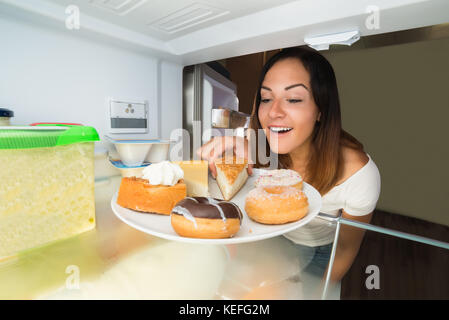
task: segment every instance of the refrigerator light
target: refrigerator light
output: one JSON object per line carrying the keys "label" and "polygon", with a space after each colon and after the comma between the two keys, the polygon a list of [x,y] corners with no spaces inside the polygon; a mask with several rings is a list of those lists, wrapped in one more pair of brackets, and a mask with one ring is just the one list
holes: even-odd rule
{"label": "refrigerator light", "polygon": [[338,44],[342,45],[346,45],[350,46],[351,45],[360,39],[360,34],[358,30],[352,30],[354,31],[343,32],[331,34],[315,36],[311,37],[305,37],[304,42],[311,47],[317,50],[328,50],[330,45]]}

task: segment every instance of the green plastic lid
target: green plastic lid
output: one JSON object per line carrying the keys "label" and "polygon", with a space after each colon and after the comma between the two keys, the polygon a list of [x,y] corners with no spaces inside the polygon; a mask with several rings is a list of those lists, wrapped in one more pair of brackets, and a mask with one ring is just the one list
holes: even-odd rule
{"label": "green plastic lid", "polygon": [[53,124],[41,124],[36,126],[14,127],[16,126],[6,127],[0,127],[0,149],[22,149],[50,147],[66,145],[83,142],[91,142],[100,140],[97,131],[93,127],[77,125]]}

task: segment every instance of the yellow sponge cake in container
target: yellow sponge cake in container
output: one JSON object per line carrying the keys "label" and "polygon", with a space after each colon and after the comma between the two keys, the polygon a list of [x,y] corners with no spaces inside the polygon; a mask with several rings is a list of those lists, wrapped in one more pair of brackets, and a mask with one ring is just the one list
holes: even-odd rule
{"label": "yellow sponge cake in container", "polygon": [[44,125],[17,127],[0,127],[0,259],[13,255],[17,252],[54,241],[70,237],[83,232],[95,228],[94,171],[94,141],[99,140],[98,134],[94,128],[77,125]]}

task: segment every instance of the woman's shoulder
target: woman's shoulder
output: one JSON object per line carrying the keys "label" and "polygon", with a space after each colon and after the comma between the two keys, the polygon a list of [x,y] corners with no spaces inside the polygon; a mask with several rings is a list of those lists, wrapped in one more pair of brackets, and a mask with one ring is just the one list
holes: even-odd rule
{"label": "woman's shoulder", "polygon": [[344,169],[344,181],[340,184],[344,185],[336,190],[341,190],[338,194],[344,202],[343,210],[348,214],[358,216],[367,214],[373,211],[379,198],[381,183],[379,170],[371,157],[362,151],[351,149],[347,149],[343,151]]}
{"label": "woman's shoulder", "polygon": [[337,184],[337,185],[341,184],[351,177],[360,170],[366,166],[370,159],[366,153],[360,150],[355,149],[347,147],[342,147],[343,163],[343,169],[342,176]]}

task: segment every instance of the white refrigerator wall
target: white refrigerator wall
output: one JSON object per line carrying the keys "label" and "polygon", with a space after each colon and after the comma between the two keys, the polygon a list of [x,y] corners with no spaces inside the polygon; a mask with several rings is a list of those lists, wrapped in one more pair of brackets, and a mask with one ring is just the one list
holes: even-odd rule
{"label": "white refrigerator wall", "polygon": [[35,122],[74,122],[95,127],[103,140],[109,129],[109,109],[106,97],[144,100],[148,101],[149,110],[148,133],[132,135],[147,138],[169,138],[173,129],[182,127],[182,66],[169,62],[161,61],[153,57],[128,50],[109,44],[91,40],[78,35],[76,30],[56,30],[46,26],[19,20],[13,20],[0,16],[0,37],[1,41],[0,58],[1,79],[0,84],[0,106],[12,109],[15,114],[12,125],[29,124]]}

